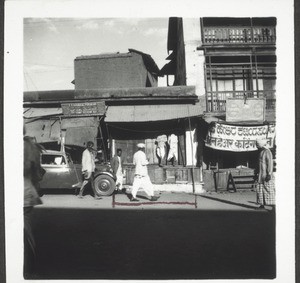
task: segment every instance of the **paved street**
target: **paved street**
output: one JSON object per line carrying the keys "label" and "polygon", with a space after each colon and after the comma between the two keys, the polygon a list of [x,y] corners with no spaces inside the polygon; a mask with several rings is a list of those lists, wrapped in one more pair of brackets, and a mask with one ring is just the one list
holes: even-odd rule
{"label": "paved street", "polygon": [[[154,194],[160,198],[155,202],[151,202],[143,191],[139,191],[137,196],[140,202],[130,202],[130,192],[127,188],[127,193],[120,193],[107,197],[103,197],[99,200],[95,200],[88,192],[83,199],[79,199],[71,192],[64,191],[63,193],[57,194],[51,192],[43,196],[43,206],[38,208],[63,207],[67,208],[108,209],[112,208],[115,209],[185,209],[210,210],[232,210],[253,211],[257,208],[255,191],[247,190],[239,190],[235,193],[224,191],[217,192],[211,191],[201,194],[195,195],[191,193],[177,192],[172,192],[156,191]],[[266,207],[266,211],[270,211],[271,207]]]}
{"label": "paved street", "polygon": [[190,279],[275,278],[275,214],[269,210],[256,210],[255,193],[249,190],[235,193],[222,192],[218,193],[212,192],[196,196],[192,194],[173,192],[156,192],[160,197],[157,202],[150,202],[143,193],[138,194],[139,203],[131,203],[127,194],[119,194],[96,201],[88,194],[82,200],[71,194],[47,194],[42,197],[44,204],[34,210],[34,228],[37,245],[37,264],[35,273],[30,278],[51,279]]}

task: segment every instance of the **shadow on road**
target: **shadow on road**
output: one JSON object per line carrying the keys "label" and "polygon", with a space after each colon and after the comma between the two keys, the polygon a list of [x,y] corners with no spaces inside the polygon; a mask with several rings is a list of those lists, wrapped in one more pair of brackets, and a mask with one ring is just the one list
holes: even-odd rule
{"label": "shadow on road", "polygon": [[68,209],[64,208],[58,209],[44,208],[34,210],[34,229],[37,246],[37,260],[34,272],[27,277],[31,279],[245,279],[254,278],[269,279],[274,278],[276,273],[275,244],[275,218],[274,214],[247,211],[159,210],[131,210]]}
{"label": "shadow on road", "polygon": [[[250,209],[254,209],[254,211],[257,207],[257,206],[255,207],[251,205],[244,204],[231,201],[217,198],[209,196],[205,196],[201,195],[201,198],[203,198],[216,201],[219,202],[228,204],[237,206]],[[254,201],[253,203],[255,203]]]}

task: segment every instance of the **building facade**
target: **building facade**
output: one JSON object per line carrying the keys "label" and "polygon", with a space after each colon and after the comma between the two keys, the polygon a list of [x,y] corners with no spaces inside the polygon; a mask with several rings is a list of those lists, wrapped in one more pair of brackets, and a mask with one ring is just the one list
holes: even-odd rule
{"label": "building facade", "polygon": [[[137,143],[142,142],[146,143],[146,153],[150,161],[149,172],[153,183],[177,182],[192,183],[196,179],[200,183],[200,175],[188,162],[190,152],[192,135],[186,136],[186,131],[194,126],[194,120],[202,114],[202,108],[198,104],[198,100],[194,86],[157,87],[157,77],[160,71],[151,56],[135,50],[130,49],[128,53],[105,54],[77,57],[74,62],[75,68],[75,90],[63,91],[24,92],[24,116],[30,134],[36,137],[37,141],[41,143],[48,148],[56,149],[62,144],[76,152],[77,147],[83,148],[88,140],[93,140],[98,150],[102,150],[104,161],[109,161],[119,147],[123,150],[123,157],[127,171],[126,182],[132,184],[134,171],[132,161]],[[157,142],[163,135],[166,140],[164,141],[165,151],[162,167],[158,167]],[[173,162],[168,164],[167,159],[170,143],[166,142],[171,136],[176,137],[172,147],[176,157],[176,171]]]}
{"label": "building facade", "polygon": [[161,69],[161,74],[166,76],[169,85],[191,85],[195,86],[197,96],[204,106],[203,114],[196,124],[194,136],[199,138],[194,141],[194,151],[199,152],[194,163],[202,166],[204,170],[226,170],[234,168],[247,168],[251,169],[256,166],[257,150],[255,144],[256,138],[267,138],[274,157],[276,157],[275,130],[276,80],[276,18],[203,18],[193,19],[169,18],[168,49],[169,55],[167,59],[171,61]]}

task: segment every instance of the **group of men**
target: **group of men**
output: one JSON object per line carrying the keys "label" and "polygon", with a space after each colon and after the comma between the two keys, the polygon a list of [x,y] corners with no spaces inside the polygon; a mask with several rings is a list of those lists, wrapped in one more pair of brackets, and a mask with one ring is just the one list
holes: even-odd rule
{"label": "group of men", "polygon": [[[271,150],[267,146],[267,141],[263,139],[259,139],[256,144],[259,151],[257,178],[256,193],[257,191],[257,202],[260,206],[258,207],[263,209],[265,205],[275,205],[275,187],[273,171],[273,162]],[[136,197],[137,193],[140,188],[143,188],[151,201],[155,201],[158,199],[154,195],[153,185],[152,184],[148,172],[147,166],[149,163],[145,154],[145,144],[139,143],[137,146],[138,150],[133,157],[133,163],[135,166],[135,170],[133,183],[131,191],[131,201],[139,201]],[[83,182],[78,196],[82,198],[84,187],[90,182],[93,189],[93,178],[95,167],[95,156],[93,146],[95,145],[91,142],[87,142],[87,149],[83,152],[82,159],[82,164]],[[122,159],[122,150],[118,148],[116,154],[111,161],[111,166],[116,178],[116,190],[120,193],[123,189],[123,181],[124,171]],[[95,198],[99,199],[96,194],[94,190]]]}
{"label": "group of men", "polygon": [[[135,172],[134,179],[131,192],[131,201],[139,201],[136,197],[138,190],[142,188],[146,193],[151,201],[155,201],[159,198],[154,196],[154,192],[152,183],[148,174],[147,166],[149,162],[146,157],[144,150],[145,150],[145,144],[139,143],[137,146],[138,150],[133,157],[133,162],[135,166]],[[79,199],[83,197],[83,193],[86,185],[90,183],[93,190],[95,199],[102,199],[98,197],[95,191],[93,182],[94,178],[96,156],[93,148],[94,142],[88,141],[86,150],[82,153],[82,168],[83,182],[78,195]],[[122,157],[122,150],[118,148],[116,154],[111,161],[111,165],[113,172],[116,177],[116,188],[117,192],[123,192],[123,181],[124,171]]]}

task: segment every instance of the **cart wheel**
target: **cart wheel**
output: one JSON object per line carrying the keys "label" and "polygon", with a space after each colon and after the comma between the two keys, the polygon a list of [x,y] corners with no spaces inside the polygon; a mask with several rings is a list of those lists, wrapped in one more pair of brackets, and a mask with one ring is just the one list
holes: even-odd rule
{"label": "cart wheel", "polygon": [[115,181],[110,176],[104,175],[98,175],[94,180],[94,184],[95,192],[97,195],[98,196],[108,196],[112,194],[114,192],[115,188]]}

